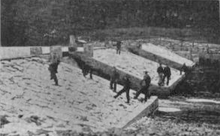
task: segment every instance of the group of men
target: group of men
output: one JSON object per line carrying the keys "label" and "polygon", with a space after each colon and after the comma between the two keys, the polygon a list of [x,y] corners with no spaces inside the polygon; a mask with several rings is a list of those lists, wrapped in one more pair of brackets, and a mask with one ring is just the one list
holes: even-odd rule
{"label": "group of men", "polygon": [[158,77],[159,75],[159,80],[158,85],[160,86],[164,86],[165,82],[165,78],[167,80],[166,85],[168,86],[169,85],[169,81],[171,76],[171,72],[170,67],[166,65],[164,68],[163,68],[161,63],[160,63],[158,68],[157,69]]}
{"label": "group of men", "polygon": [[[59,63],[60,63],[60,58],[58,54],[56,53],[54,53],[50,55],[49,62],[50,62],[48,70],[50,71],[50,77],[51,81],[53,79],[55,83],[55,85],[58,85],[58,80],[56,75]],[[140,88],[138,92],[136,94],[134,98],[135,99],[139,98],[138,97],[141,93],[145,95],[145,102],[150,97],[149,88],[151,81],[151,77],[149,76],[147,71],[145,71],[144,74],[143,78],[140,83]],[[171,75],[171,71],[169,66],[162,67],[162,64],[159,64],[159,67],[157,68],[157,72],[159,76],[159,80],[158,85],[160,86],[164,86],[166,79],[166,85],[168,86]],[[131,82],[128,74],[123,77],[122,83],[123,81],[123,89],[122,89],[113,97],[116,98],[122,94],[122,93],[126,93],[127,101],[128,104],[130,101],[129,91],[131,87]],[[112,89],[114,93],[117,89],[117,84],[119,80],[119,73],[118,73],[116,68],[114,66],[113,69],[112,73],[110,77],[110,89]],[[81,70],[82,68],[82,72],[84,77],[88,74],[90,73],[90,78],[93,79],[92,75],[93,71],[93,68],[90,67],[89,64],[85,63],[86,62],[81,62],[80,65]],[[117,54],[120,54],[121,47],[121,43],[119,40],[116,45],[117,48],[116,51]],[[183,70],[185,72],[187,71],[187,67],[184,63],[180,71],[180,73],[181,75]]]}
{"label": "group of men", "polygon": [[[145,71],[144,74],[144,76],[140,83],[140,88],[138,92],[136,94],[134,98],[135,99],[139,98],[138,97],[141,93],[145,95],[145,97],[144,101],[146,102],[147,100],[150,96],[149,90],[148,89],[150,85],[151,81],[151,77],[149,76],[147,71]],[[128,75],[125,75],[123,78],[123,88],[118,92],[117,93],[114,97],[115,98],[116,98],[122,94],[122,93],[126,93],[127,103],[131,103],[130,102],[129,90],[131,89],[131,83],[130,79]],[[113,89],[113,92],[116,92],[117,87],[117,83],[119,79],[119,73],[118,73],[116,68],[114,66],[113,69],[110,79],[110,89]]]}
{"label": "group of men", "polygon": [[[51,81],[53,79],[55,83],[55,85],[58,85],[58,80],[56,75],[58,67],[58,66],[60,63],[60,58],[58,54],[56,53],[54,53],[50,55],[49,62],[50,62],[48,70],[50,71],[50,77]],[[143,100],[147,101],[147,100],[150,96],[148,88],[149,88],[151,81],[151,77],[149,76],[147,71],[145,71],[144,74],[144,76],[140,83],[140,88],[138,92],[136,94],[134,98],[135,99],[137,99],[140,94],[142,93],[145,95],[145,99]],[[123,76],[123,89],[122,89],[113,97],[116,98],[121,95],[121,94],[125,92],[126,94],[127,99],[127,103],[130,103],[130,100],[129,91],[131,87],[131,83],[130,79],[128,75],[127,74],[124,78]],[[113,92],[116,92],[117,88],[117,84],[119,79],[119,73],[118,73],[116,68],[114,66],[113,69],[110,79],[110,89],[113,89]],[[79,63],[81,64],[80,66],[82,70],[83,75],[84,77],[88,74],[90,73],[90,77],[92,80],[92,71],[93,71],[91,67],[89,67],[89,65],[85,63]]]}

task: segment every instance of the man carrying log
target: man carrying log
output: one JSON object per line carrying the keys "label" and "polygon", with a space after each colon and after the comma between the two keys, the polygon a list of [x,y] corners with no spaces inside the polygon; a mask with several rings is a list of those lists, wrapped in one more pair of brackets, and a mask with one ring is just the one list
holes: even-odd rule
{"label": "man carrying log", "polygon": [[151,81],[151,77],[149,76],[147,71],[145,71],[145,74],[143,79],[140,84],[141,85],[141,89],[139,90],[134,98],[135,99],[137,99],[140,94],[143,93],[145,96],[145,102],[148,100],[146,99],[150,97],[150,96],[148,88],[149,88]]}

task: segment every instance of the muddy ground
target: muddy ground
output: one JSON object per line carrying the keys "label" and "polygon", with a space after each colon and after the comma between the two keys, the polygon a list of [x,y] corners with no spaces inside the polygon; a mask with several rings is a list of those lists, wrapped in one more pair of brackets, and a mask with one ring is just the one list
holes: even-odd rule
{"label": "muddy ground", "polygon": [[148,135],[163,136],[168,135],[166,136],[174,135],[187,136],[189,135],[194,136],[198,136],[202,135],[207,136],[216,136],[220,135],[220,106],[218,102],[213,101],[195,102],[190,101],[191,98],[178,97],[176,96],[166,100],[159,100],[159,109],[152,117],[148,118],[144,118],[131,126],[127,131],[128,134]]}

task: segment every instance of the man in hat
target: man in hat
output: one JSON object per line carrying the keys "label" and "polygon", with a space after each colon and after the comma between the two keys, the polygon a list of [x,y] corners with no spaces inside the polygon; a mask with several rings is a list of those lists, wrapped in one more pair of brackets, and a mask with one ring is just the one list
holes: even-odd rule
{"label": "man in hat", "polygon": [[166,65],[166,67],[164,69],[164,74],[163,81],[164,83],[165,79],[167,79],[167,83],[166,81],[167,87],[169,85],[169,81],[171,76],[171,72],[170,67]]}
{"label": "man in hat", "polygon": [[123,89],[118,92],[117,95],[114,96],[114,98],[116,98],[122,94],[122,93],[126,92],[127,102],[128,104],[130,102],[130,98],[129,94],[130,86],[131,83],[128,75],[126,75],[123,79],[124,85]]}
{"label": "man in hat", "polygon": [[158,69],[157,67],[157,71],[159,78],[158,84],[159,86],[163,86],[164,84],[163,78],[164,74],[164,70],[161,63],[160,62]]}
{"label": "man in hat", "polygon": [[135,97],[133,98],[136,99],[137,99],[140,94],[143,93],[145,96],[145,102],[148,100],[146,99],[150,97],[148,88],[149,88],[151,82],[151,78],[148,73],[148,71],[145,71],[145,74],[143,79],[140,84],[141,88],[137,93]]}
{"label": "man in hat", "polygon": [[121,50],[121,44],[122,42],[121,41],[117,41],[116,46],[116,54],[119,54],[120,56]]}
{"label": "man in hat", "polygon": [[182,75],[182,72],[186,72],[184,73],[186,74],[188,70],[188,68],[185,63],[184,63],[181,68],[180,71],[180,75]]}
{"label": "man in hat", "polygon": [[86,75],[90,74],[90,79],[93,79],[93,75],[92,77],[93,71],[93,67],[89,65],[89,61],[85,61],[87,62],[82,62],[82,72],[84,77],[86,77]]}
{"label": "man in hat", "polygon": [[113,67],[113,69],[110,79],[110,89],[113,89],[113,92],[116,92],[117,86],[117,82],[119,78],[119,75],[117,71],[116,67]]}
{"label": "man in hat", "polygon": [[57,72],[58,74],[57,68],[58,70],[58,66],[60,62],[60,59],[57,53],[56,54],[55,52],[51,54],[49,58],[49,62],[50,62],[48,70],[50,71],[50,76],[52,81],[53,78],[55,82],[55,85],[58,85],[58,80],[56,74]]}

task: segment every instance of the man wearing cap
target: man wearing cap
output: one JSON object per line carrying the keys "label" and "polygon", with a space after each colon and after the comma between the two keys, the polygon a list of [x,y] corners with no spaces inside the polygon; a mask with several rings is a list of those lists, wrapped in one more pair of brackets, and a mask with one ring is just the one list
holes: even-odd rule
{"label": "man wearing cap", "polygon": [[118,72],[117,71],[116,67],[113,67],[113,69],[110,79],[110,89],[113,89],[113,92],[116,92],[117,87],[117,83],[119,76]]}
{"label": "man wearing cap", "polygon": [[181,68],[180,71],[180,75],[182,75],[182,72],[185,72],[185,75],[188,71],[188,68],[185,63],[184,63]]}
{"label": "man wearing cap", "polygon": [[128,75],[126,75],[123,79],[124,85],[123,89],[118,92],[117,95],[114,96],[114,98],[116,98],[122,94],[122,93],[126,92],[127,102],[128,104],[130,101],[129,91],[130,89],[130,80]]}
{"label": "man wearing cap", "polygon": [[157,67],[157,71],[159,78],[158,84],[159,86],[163,86],[164,84],[163,78],[164,74],[164,70],[161,63],[160,62],[158,69]]}
{"label": "man wearing cap", "polygon": [[169,81],[171,76],[171,72],[170,67],[166,65],[166,67],[164,69],[164,74],[163,81],[164,83],[165,79],[167,79],[167,83],[166,81],[167,87],[169,85]]}
{"label": "man wearing cap", "polygon": [[90,74],[90,79],[93,79],[93,75],[92,77],[93,71],[93,67],[89,65],[89,62],[87,61],[85,62],[83,62],[82,69],[83,76],[86,77],[86,75]]}
{"label": "man wearing cap", "polygon": [[119,54],[120,56],[121,50],[121,41],[117,41],[116,46],[116,54]]}
{"label": "man wearing cap", "polygon": [[134,98],[135,99],[137,99],[140,94],[143,93],[145,96],[145,102],[146,102],[148,97],[150,97],[149,94],[149,90],[148,89],[150,85],[151,81],[151,77],[148,75],[148,71],[145,71],[145,74],[143,79],[140,84],[141,85],[141,89],[139,90]]}

